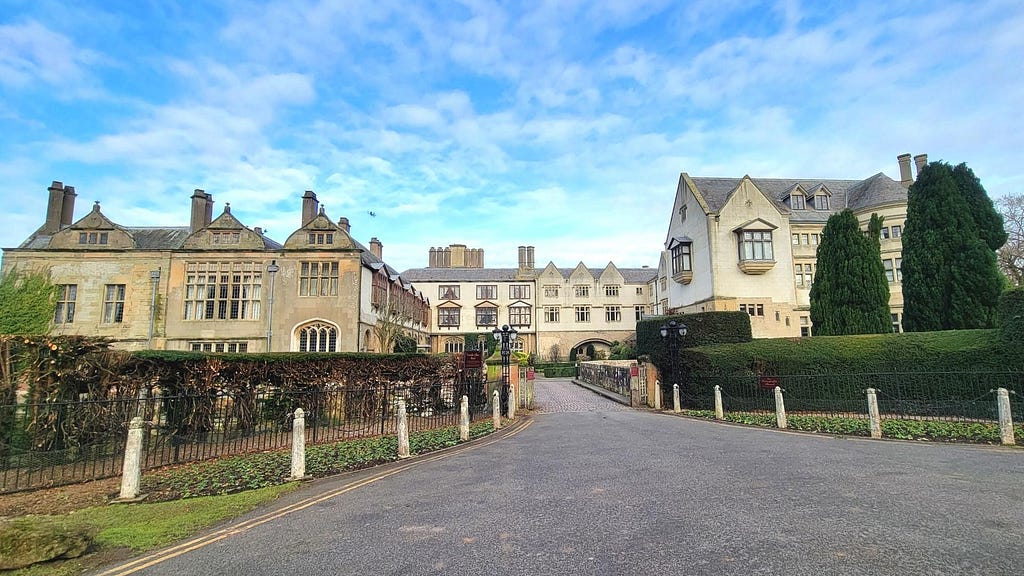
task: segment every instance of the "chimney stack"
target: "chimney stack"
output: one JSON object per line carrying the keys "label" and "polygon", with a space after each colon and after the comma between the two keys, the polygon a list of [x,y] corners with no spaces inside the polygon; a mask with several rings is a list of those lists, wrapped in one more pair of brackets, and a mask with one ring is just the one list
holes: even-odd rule
{"label": "chimney stack", "polygon": [[204,227],[209,225],[212,221],[213,217],[213,198],[212,194],[207,193],[205,200]]}
{"label": "chimney stack", "polygon": [[193,233],[205,227],[209,221],[207,214],[212,214],[212,206],[208,201],[208,196],[203,189],[195,189],[192,198],[190,224],[190,232]]}
{"label": "chimney stack", "polygon": [[437,264],[437,259],[438,249],[434,247],[429,248],[428,267],[432,268],[439,267]]}
{"label": "chimney stack", "polygon": [[74,208],[76,195],[74,186],[65,186],[64,191],[60,221],[61,227],[70,226],[73,222]]}
{"label": "chimney stack", "polygon": [[527,246],[527,266],[528,270],[532,272],[535,268],[534,255],[534,246]]}
{"label": "chimney stack", "polygon": [[318,201],[315,193],[311,190],[306,190],[302,198],[302,218],[301,225],[305,226],[317,216],[318,212]]}
{"label": "chimney stack", "polygon": [[908,153],[898,155],[897,159],[899,164],[901,183],[904,187],[909,187],[914,181],[911,170],[911,155]]}
{"label": "chimney stack", "polygon": [[337,225],[347,233],[350,233],[351,228],[349,219],[346,217],[340,217]]}
{"label": "chimney stack", "polygon": [[916,165],[917,175],[919,176],[922,169],[927,165],[928,161],[927,154],[920,154],[913,157]]}
{"label": "chimney stack", "polygon": [[527,261],[527,253],[526,246],[518,246],[518,267],[520,271],[524,271],[526,269]]}
{"label": "chimney stack", "polygon": [[53,234],[59,231],[64,203],[64,186],[62,182],[54,180],[48,190],[49,194],[46,215],[42,231],[47,234]]}
{"label": "chimney stack", "polygon": [[382,260],[382,244],[377,237],[372,237],[370,243],[370,252],[380,260]]}
{"label": "chimney stack", "polygon": [[262,236],[263,236],[263,231],[261,227],[254,227],[253,230],[257,235]]}

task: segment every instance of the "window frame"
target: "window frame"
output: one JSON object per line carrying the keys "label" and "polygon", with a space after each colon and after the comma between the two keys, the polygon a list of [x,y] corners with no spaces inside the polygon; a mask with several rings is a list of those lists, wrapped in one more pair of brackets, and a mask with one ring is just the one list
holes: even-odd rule
{"label": "window frame", "polygon": [[457,284],[453,285],[438,285],[438,300],[445,300],[449,301],[460,300],[460,290],[461,286]]}
{"label": "window frame", "polygon": [[[479,327],[485,326],[489,327],[498,325],[498,311],[497,307],[489,306],[480,306],[475,309],[476,313],[475,312],[476,325]],[[482,317],[482,313],[486,315],[486,317]]]}
{"label": "window frame", "polygon": [[126,295],[126,284],[105,284],[104,289],[103,314],[101,320],[101,324],[121,324],[124,320],[124,310]]}
{"label": "window frame", "polygon": [[577,323],[591,323],[591,307],[588,305],[579,305],[574,307],[575,311],[575,317]]}
{"label": "window frame", "polygon": [[476,285],[476,300],[497,300],[497,284],[484,284],[482,285]]}
{"label": "window frame", "polygon": [[70,324],[74,322],[74,318],[77,298],[77,284],[57,284],[58,291],[54,315],[54,324]]}
{"label": "window frame", "polygon": [[[458,328],[461,324],[461,308],[455,307],[445,307],[441,308],[438,308],[438,327],[447,328]],[[454,323],[450,321],[454,316]]]}

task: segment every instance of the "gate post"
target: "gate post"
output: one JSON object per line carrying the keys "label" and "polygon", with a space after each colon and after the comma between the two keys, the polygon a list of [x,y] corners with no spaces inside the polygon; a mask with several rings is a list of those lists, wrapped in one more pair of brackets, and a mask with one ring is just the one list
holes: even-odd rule
{"label": "gate post", "polygon": [[467,395],[463,395],[460,404],[460,425],[459,423],[460,440],[464,442],[469,440],[470,432],[469,403]]}
{"label": "gate post", "polygon": [[719,420],[724,420],[724,413],[722,397],[721,392],[721,388],[719,385],[715,385],[714,390],[715,412],[715,418]]}
{"label": "gate post", "polygon": [[784,430],[788,426],[787,421],[783,397],[783,390],[778,386],[774,387],[777,422],[777,427]]}
{"label": "gate post", "polygon": [[500,400],[499,390],[495,389],[492,396],[492,418],[493,426],[495,430],[501,429]]}
{"label": "gate post", "polygon": [[654,409],[660,411],[662,408],[662,400],[663,390],[659,379],[655,379]]}
{"label": "gate post", "polygon": [[410,454],[409,435],[407,414],[404,396],[400,396],[398,400],[398,458],[408,458]]}
{"label": "gate post", "polygon": [[998,413],[1001,441],[1003,445],[1015,445],[1014,432],[1008,390],[1004,388],[998,388],[997,393]]}
{"label": "gate post", "polygon": [[675,413],[681,413],[681,408],[679,390],[679,385],[674,383],[673,388],[673,404],[674,408],[673,409]]}
{"label": "gate post", "polygon": [[305,433],[304,410],[301,408],[297,408],[294,413],[292,428],[291,465],[291,474],[288,480],[301,480],[305,478]]}
{"label": "gate post", "polygon": [[882,432],[880,420],[880,416],[877,399],[877,394],[875,388],[868,388],[866,391],[867,396],[870,426],[870,436],[873,438],[882,438]]}
{"label": "gate post", "polygon": [[141,416],[136,416],[130,421],[126,443],[123,465],[121,488],[119,497],[112,502],[132,502],[140,500],[145,497],[141,492],[140,486],[141,476],[141,466],[143,431],[143,422]]}

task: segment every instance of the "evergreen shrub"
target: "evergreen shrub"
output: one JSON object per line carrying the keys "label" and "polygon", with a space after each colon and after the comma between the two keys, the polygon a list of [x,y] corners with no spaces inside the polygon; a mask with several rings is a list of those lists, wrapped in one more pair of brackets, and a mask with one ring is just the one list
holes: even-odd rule
{"label": "evergreen shrub", "polygon": [[1024,345],[1024,288],[1015,288],[1003,292],[1000,298],[998,310],[998,329],[1000,338],[1004,344],[1019,349]]}
{"label": "evergreen shrub", "polygon": [[749,314],[742,312],[710,312],[650,317],[638,322],[636,329],[637,335],[636,354],[649,356],[650,360],[664,373],[670,368],[670,364],[666,339],[660,335],[660,327],[672,320],[684,323],[687,327],[687,334],[680,343],[680,349],[716,344],[751,342],[752,336]]}

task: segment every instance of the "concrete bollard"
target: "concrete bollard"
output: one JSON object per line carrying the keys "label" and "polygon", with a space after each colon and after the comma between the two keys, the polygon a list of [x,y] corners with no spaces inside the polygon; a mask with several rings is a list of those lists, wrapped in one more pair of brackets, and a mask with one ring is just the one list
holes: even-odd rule
{"label": "concrete bollard", "polygon": [[495,430],[501,429],[500,400],[500,396],[499,392],[496,388],[492,397],[492,416],[493,426]]}
{"label": "concrete bollard", "polygon": [[783,390],[778,386],[774,387],[775,397],[775,401],[777,421],[777,425],[779,429],[786,429],[788,425],[787,422],[783,397]]}
{"label": "concrete bollard", "polygon": [[294,413],[292,428],[291,461],[291,474],[288,479],[291,480],[301,480],[305,478],[305,431],[304,410],[298,407]]}
{"label": "concrete bollard", "polygon": [[410,457],[410,448],[408,422],[406,407],[404,398],[399,398],[398,403],[398,458],[406,458]]}
{"label": "concrete bollard", "polygon": [[510,389],[508,399],[507,413],[510,420],[515,418],[515,414],[518,402],[517,400],[518,392],[515,385],[510,385]]}
{"label": "concrete bollard", "polygon": [[1008,390],[1004,388],[998,388],[997,393],[998,414],[1001,442],[1004,445],[1015,445],[1015,439]]}
{"label": "concrete bollard", "polygon": [[866,390],[870,425],[870,436],[873,438],[882,438],[882,432],[876,391],[873,387]]}
{"label": "concrete bollard", "polygon": [[679,388],[678,384],[673,384],[673,409],[675,413],[681,413],[681,405],[680,401]]}
{"label": "concrete bollard", "polygon": [[459,424],[460,440],[464,442],[469,440],[470,434],[470,425],[468,397],[467,395],[463,395],[461,399],[460,408],[460,422]]}
{"label": "concrete bollard", "polygon": [[661,385],[660,380],[655,380],[654,406],[655,410],[662,410],[662,397],[663,391]]}
{"label": "concrete bollard", "polygon": [[724,420],[724,412],[721,392],[721,388],[719,385],[715,385],[714,390],[715,414],[715,418],[719,420]]}
{"label": "concrete bollard", "polygon": [[130,422],[127,436],[123,466],[121,488],[119,496],[114,502],[128,502],[141,500],[141,467],[143,432],[143,422],[141,416],[134,416]]}

